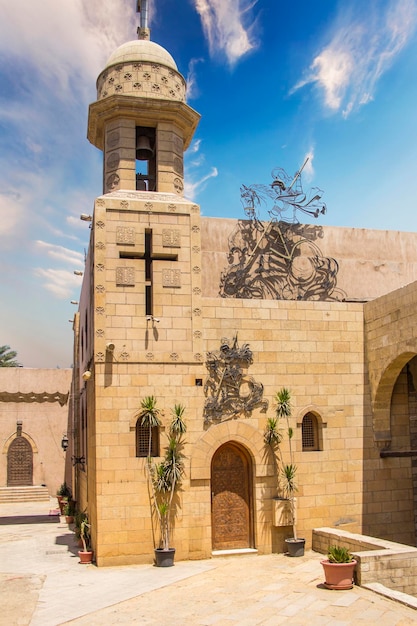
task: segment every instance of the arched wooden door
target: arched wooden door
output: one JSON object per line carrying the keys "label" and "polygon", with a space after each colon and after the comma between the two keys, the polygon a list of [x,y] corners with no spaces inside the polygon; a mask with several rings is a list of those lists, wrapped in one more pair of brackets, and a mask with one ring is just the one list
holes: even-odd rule
{"label": "arched wooden door", "polygon": [[33,486],[33,453],[32,448],[29,442],[24,436],[18,436],[13,441],[9,447],[7,461],[7,487],[24,486]]}
{"label": "arched wooden door", "polygon": [[211,468],[212,514],[212,538],[213,550],[221,550],[254,547],[253,534],[252,492],[251,467],[251,462],[249,457],[241,447],[232,443],[227,443],[220,447],[213,456]]}

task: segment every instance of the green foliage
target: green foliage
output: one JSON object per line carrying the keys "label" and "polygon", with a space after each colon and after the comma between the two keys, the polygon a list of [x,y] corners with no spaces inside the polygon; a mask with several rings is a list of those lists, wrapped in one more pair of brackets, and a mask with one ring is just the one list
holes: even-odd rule
{"label": "green foliage", "polygon": [[266,428],[264,434],[264,439],[265,443],[273,447],[278,446],[282,440],[282,436],[278,428],[278,418],[271,418],[267,418]]}
{"label": "green foliage", "polygon": [[70,499],[72,498],[72,492],[70,487],[68,486],[66,482],[63,482],[57,491],[57,495],[60,496]]}
{"label": "green foliage", "polygon": [[73,501],[72,500],[68,500],[70,501],[67,501],[64,507],[63,514],[66,516],[74,516],[75,514],[75,505]]}
{"label": "green foliage", "polygon": [[88,523],[88,516],[86,512],[82,512],[77,510],[75,513],[74,518],[74,522],[75,526],[74,531],[76,535],[76,536],[79,540],[81,537],[81,525],[83,521],[87,521]]}
{"label": "green foliage", "polygon": [[[295,493],[298,489],[296,482],[297,467],[294,463],[291,443],[294,433],[293,429],[290,425],[289,421],[292,415],[291,396],[291,391],[284,387],[275,394],[276,410],[276,417],[267,419],[266,429],[264,433],[264,441],[274,452],[274,457],[276,465],[278,488],[290,502],[293,528],[293,535],[295,539],[297,538],[296,527],[295,502]],[[281,419],[285,419],[287,428],[286,433],[288,438],[289,448],[289,463],[284,462],[280,445],[282,441],[282,436],[279,425]],[[279,472],[279,468],[279,462],[282,466]]]}
{"label": "green foliage", "polygon": [[283,417],[287,418],[291,416],[291,410],[292,412],[291,403],[291,394],[290,390],[284,387],[276,393],[275,397],[275,401],[277,405],[276,413],[278,417],[282,418]]}
{"label": "green foliage", "polygon": [[80,535],[83,545],[83,551],[86,552],[91,550],[91,525],[88,520],[87,516],[81,521],[80,530]]}
{"label": "green foliage", "polygon": [[180,435],[186,433],[186,425],[183,419],[183,416],[185,411],[185,407],[181,404],[175,404],[172,412],[173,418],[170,427],[170,435]]}
{"label": "green foliage", "polygon": [[353,562],[354,558],[350,552],[346,547],[333,545],[328,548],[328,554],[327,552],[328,560],[332,563],[348,563]]}
{"label": "green foliage", "polygon": [[10,349],[10,345],[4,345],[0,347],[0,367],[20,367],[21,364],[16,360],[17,352]]}
{"label": "green foliage", "polygon": [[139,410],[136,415],[137,419],[141,419],[141,426],[149,428],[148,455],[150,458],[152,447],[152,429],[156,427],[161,427],[161,422],[160,418],[161,412],[156,407],[157,399],[153,396],[146,396],[141,402]]}
{"label": "green foliage", "polygon": [[284,464],[282,468],[283,486],[283,490],[286,498],[293,498],[295,493],[298,489],[296,482],[296,476],[297,468],[294,464],[290,463],[291,464]]}
{"label": "green foliage", "polygon": [[160,411],[156,407],[157,399],[153,396],[146,396],[141,402],[140,408],[136,416],[136,417],[141,419],[141,425],[145,427],[153,428],[161,425],[160,416]]}
{"label": "green foliage", "polygon": [[[173,499],[176,491],[180,485],[184,472],[184,456],[182,452],[183,444],[182,436],[186,431],[186,425],[183,418],[185,410],[184,406],[180,404],[175,404],[172,414],[172,420],[169,429],[168,443],[163,460],[158,463],[153,462],[149,455],[147,466],[154,508],[159,521],[161,534],[161,547],[166,550],[169,549],[171,523],[171,519],[173,511]],[[156,401],[153,397],[153,408],[155,408]]]}

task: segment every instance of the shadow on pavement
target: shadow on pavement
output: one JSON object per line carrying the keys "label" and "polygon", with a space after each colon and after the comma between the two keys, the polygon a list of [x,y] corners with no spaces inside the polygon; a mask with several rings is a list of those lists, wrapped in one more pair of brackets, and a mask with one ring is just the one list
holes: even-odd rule
{"label": "shadow on pavement", "polygon": [[56,523],[60,521],[59,515],[20,515],[18,516],[0,517],[0,525],[10,525],[27,524],[31,524]]}

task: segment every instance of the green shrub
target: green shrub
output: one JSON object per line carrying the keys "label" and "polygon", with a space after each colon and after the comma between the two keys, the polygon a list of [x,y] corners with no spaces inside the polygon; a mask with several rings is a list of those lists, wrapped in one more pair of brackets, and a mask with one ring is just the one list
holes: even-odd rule
{"label": "green shrub", "polygon": [[350,552],[346,547],[333,545],[328,548],[328,560],[332,563],[348,563],[353,562],[354,558]]}

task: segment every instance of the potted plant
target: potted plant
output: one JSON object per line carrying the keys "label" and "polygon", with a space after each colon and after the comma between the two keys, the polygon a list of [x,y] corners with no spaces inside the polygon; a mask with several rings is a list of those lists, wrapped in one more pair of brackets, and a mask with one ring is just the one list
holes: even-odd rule
{"label": "potted plant", "polygon": [[[149,455],[147,461],[147,465],[152,507],[153,512],[156,516],[159,523],[160,533],[160,540],[158,546],[154,548],[155,560],[156,565],[160,567],[166,567],[174,565],[175,548],[171,548],[170,541],[171,528],[175,505],[174,496],[180,484],[184,471],[184,457],[182,453],[183,442],[182,438],[187,429],[183,418],[185,407],[177,403],[172,411],[172,420],[169,428],[168,443],[163,460],[158,463],[154,463],[150,455],[151,447],[151,439],[149,443]],[[156,400],[151,396],[143,401],[142,425],[160,424],[158,409],[156,409]],[[152,428],[148,428],[150,438]],[[153,398],[152,402],[148,401]]]}
{"label": "potted plant", "polygon": [[[296,501],[295,494],[298,489],[296,482],[296,476],[297,468],[294,462],[292,447],[293,430],[289,422],[292,410],[291,405],[291,393],[287,388],[283,388],[275,395],[276,407],[276,417],[272,418],[268,418],[266,429],[264,435],[264,441],[270,446],[274,453],[274,460],[276,463],[276,471],[278,478],[278,489],[282,494],[281,499],[285,499],[289,504],[289,521],[293,529],[293,537],[285,539],[289,556],[304,556],[305,539],[297,537],[296,520]],[[282,441],[282,437],[279,425],[283,417],[286,421],[288,442],[289,442],[289,463],[284,462],[280,445]],[[280,468],[276,462],[277,454],[279,454]]]}
{"label": "potted plant", "polygon": [[353,579],[355,567],[357,563],[353,556],[346,547],[333,545],[329,547],[326,560],[321,561],[324,570],[325,578],[324,586],[328,589],[340,590],[351,589],[354,583]]}
{"label": "potted plant", "polygon": [[88,564],[92,563],[94,553],[91,547],[91,525],[88,520],[88,516],[86,514],[82,514],[86,516],[82,520],[80,524],[80,536],[82,543],[82,549],[78,553],[80,560],[80,564]]}
{"label": "potted plant", "polygon": [[75,508],[75,503],[71,500],[70,500],[65,503],[63,513],[65,515],[66,521],[67,524],[71,524],[74,522]]}
{"label": "potted plant", "polygon": [[84,520],[88,521],[88,517],[86,513],[77,510],[75,513],[74,518],[74,532],[77,539],[78,545],[79,548],[83,547],[83,545],[81,537],[81,525]]}
{"label": "potted plant", "polygon": [[71,489],[67,484],[66,482],[63,482],[57,491],[57,496],[58,504],[60,508],[61,514],[63,514],[63,509],[65,505],[65,503],[72,499],[72,493]]}

